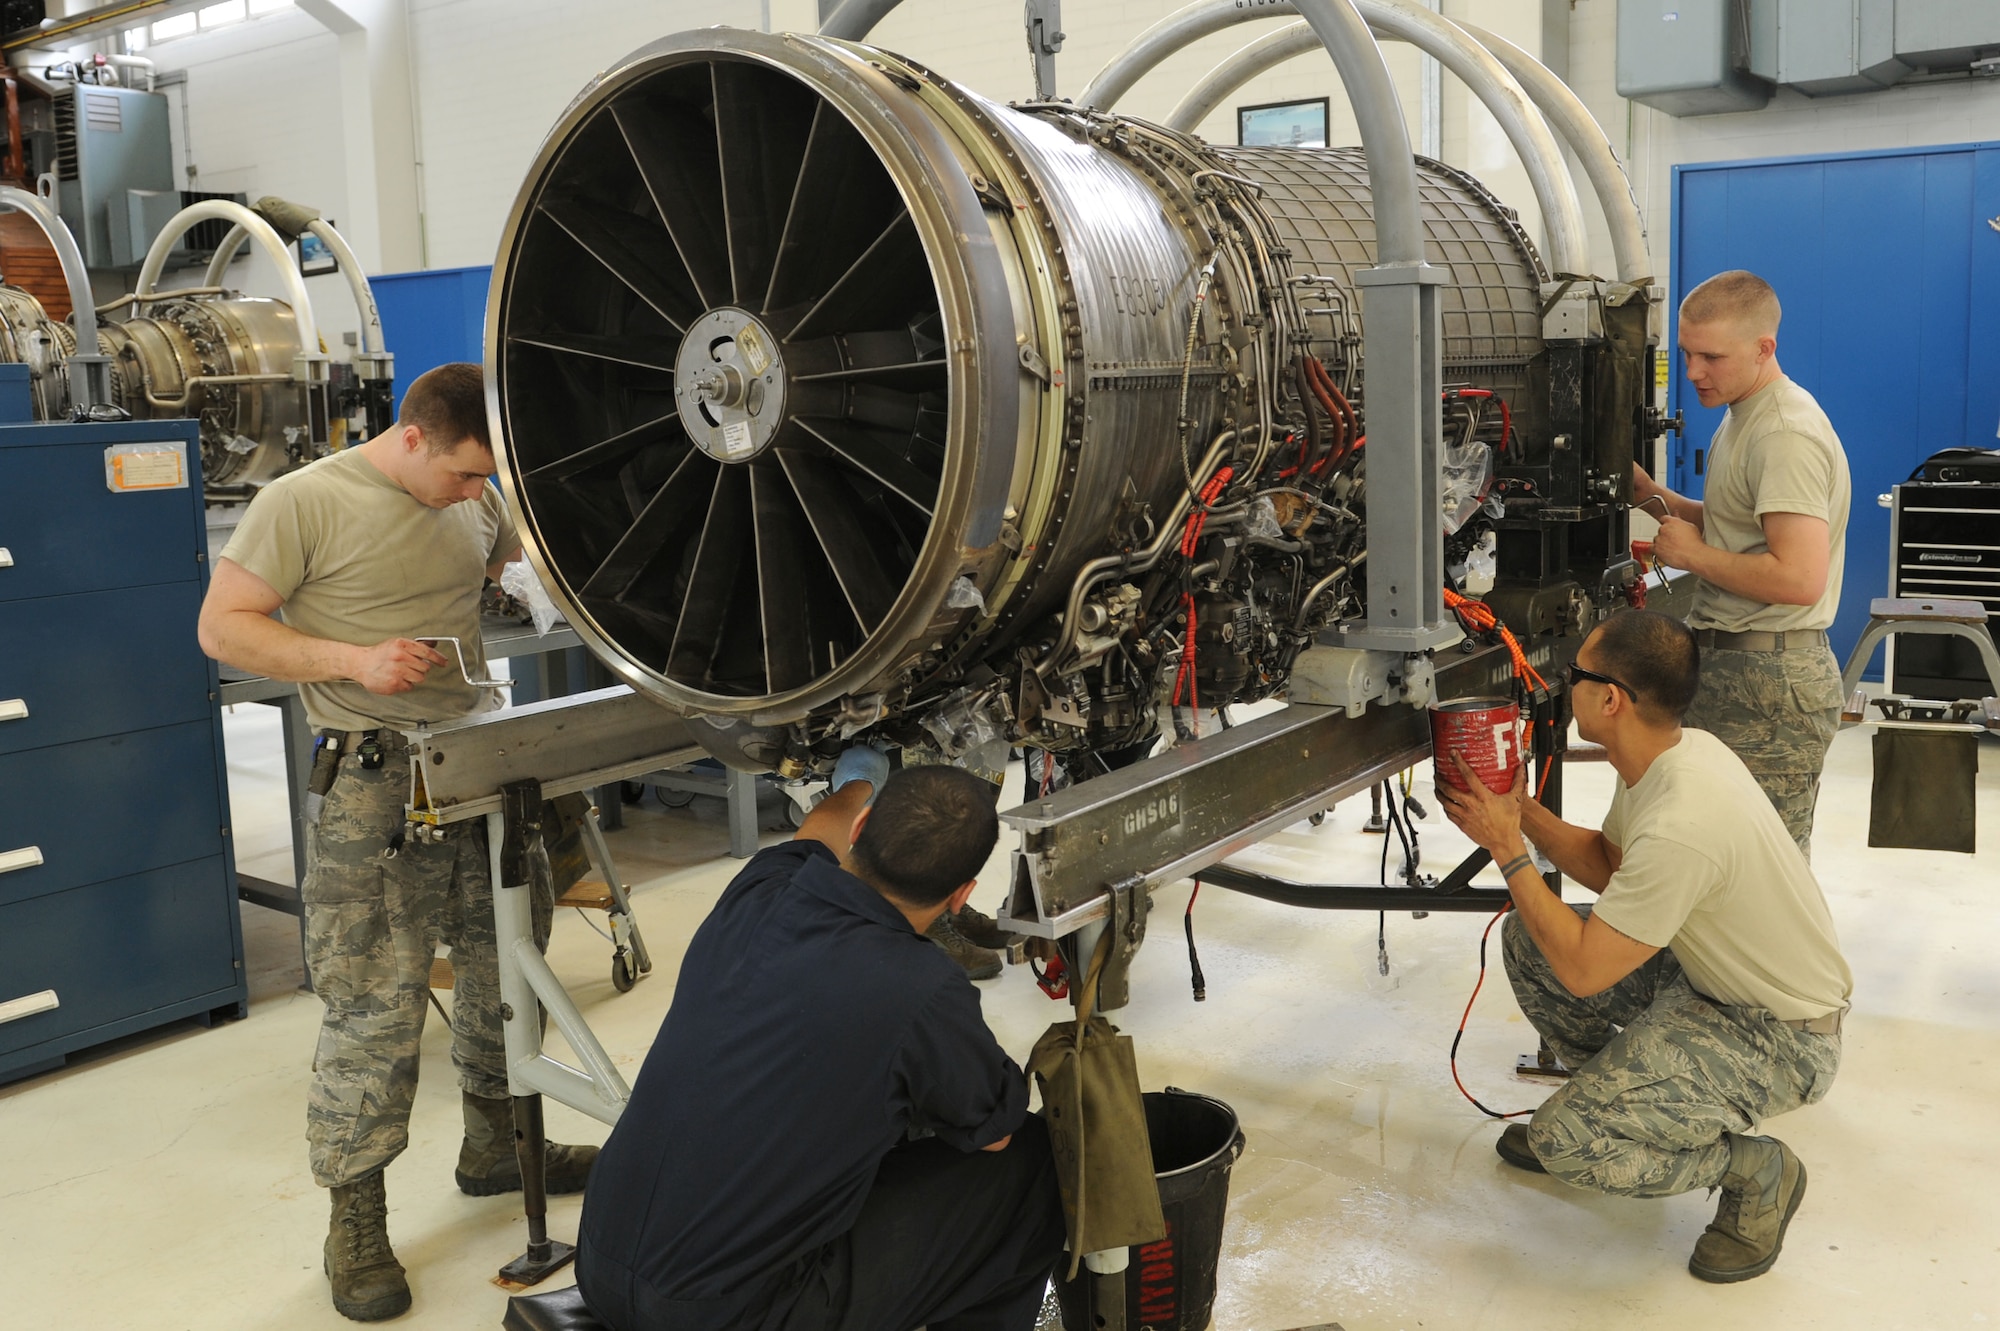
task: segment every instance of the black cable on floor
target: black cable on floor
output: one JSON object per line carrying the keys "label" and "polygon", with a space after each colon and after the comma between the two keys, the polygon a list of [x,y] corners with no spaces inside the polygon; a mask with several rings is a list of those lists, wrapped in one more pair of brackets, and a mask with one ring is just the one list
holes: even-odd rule
{"label": "black cable on floor", "polygon": [[1206,996],[1205,977],[1198,959],[1193,926],[1193,910],[1201,888],[1201,881],[1197,877],[1193,882],[1193,887],[1184,916],[1184,923],[1190,968],[1190,978],[1194,1002],[1205,1002]]}

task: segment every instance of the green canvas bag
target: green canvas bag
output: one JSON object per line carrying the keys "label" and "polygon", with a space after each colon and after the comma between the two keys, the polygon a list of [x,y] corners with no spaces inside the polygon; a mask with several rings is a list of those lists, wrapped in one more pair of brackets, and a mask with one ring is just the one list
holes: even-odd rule
{"label": "green canvas bag", "polygon": [[1132,1040],[1101,1016],[1093,1016],[1099,979],[1113,940],[1107,929],[1091,962],[1079,996],[1076,1020],[1054,1023],[1035,1045],[1027,1069],[1035,1077],[1053,1150],[1065,1214],[1071,1257],[1068,1279],[1075,1279],[1083,1254],[1156,1242],[1166,1237],[1166,1224],[1159,1196]]}

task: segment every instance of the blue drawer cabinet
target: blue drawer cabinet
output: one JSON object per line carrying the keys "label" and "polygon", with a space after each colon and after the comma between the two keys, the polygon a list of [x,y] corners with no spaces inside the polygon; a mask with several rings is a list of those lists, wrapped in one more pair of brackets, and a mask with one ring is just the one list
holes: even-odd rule
{"label": "blue drawer cabinet", "polygon": [[[75,1050],[185,1018],[242,1015],[247,1003],[215,670],[195,641],[195,620],[209,572],[194,423],[0,425],[0,906],[0,1082],[58,1066]],[[134,465],[125,475],[134,488],[116,489],[107,478],[107,449],[178,443],[185,461],[185,485]]]}

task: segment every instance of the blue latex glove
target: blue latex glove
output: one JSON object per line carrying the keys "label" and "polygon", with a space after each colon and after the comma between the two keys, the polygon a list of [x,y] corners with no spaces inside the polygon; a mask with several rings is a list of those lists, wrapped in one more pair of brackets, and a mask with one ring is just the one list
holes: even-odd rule
{"label": "blue latex glove", "polygon": [[890,773],[889,762],[883,753],[866,745],[856,745],[844,751],[838,760],[832,774],[829,794],[838,792],[844,785],[856,780],[870,782],[871,790],[867,804],[872,805],[875,797],[880,792]]}

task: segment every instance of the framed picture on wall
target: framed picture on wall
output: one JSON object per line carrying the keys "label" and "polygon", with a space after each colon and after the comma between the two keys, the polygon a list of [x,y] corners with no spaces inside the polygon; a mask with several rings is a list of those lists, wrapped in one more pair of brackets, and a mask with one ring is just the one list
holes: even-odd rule
{"label": "framed picture on wall", "polygon": [[1239,146],[1326,147],[1329,130],[1329,98],[1323,98],[1245,106],[1237,108]]}
{"label": "framed picture on wall", "polygon": [[[302,274],[308,276],[334,273],[338,271],[338,262],[333,254],[319,237],[310,233],[302,233],[297,240],[299,268]],[[329,226],[333,225],[329,219]]]}

